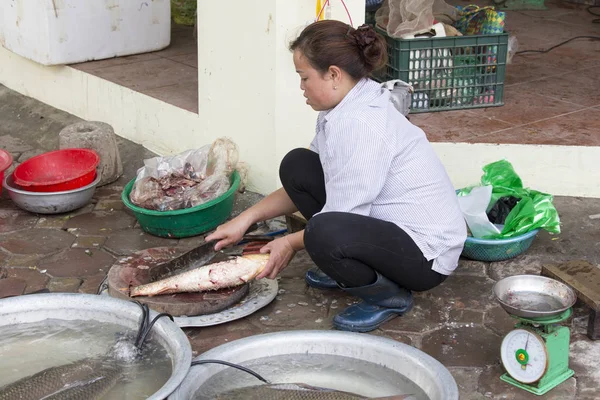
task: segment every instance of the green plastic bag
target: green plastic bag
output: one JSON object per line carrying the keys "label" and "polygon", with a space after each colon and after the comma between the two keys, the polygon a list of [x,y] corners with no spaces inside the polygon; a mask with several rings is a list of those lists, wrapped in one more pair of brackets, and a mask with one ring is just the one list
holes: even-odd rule
{"label": "green plastic bag", "polygon": [[552,203],[553,198],[551,195],[535,191],[529,191],[528,195],[524,195],[514,208],[510,212],[506,219],[504,227],[500,237],[506,238],[521,235],[534,229],[542,228],[551,233],[560,234],[560,221],[558,213]]}
{"label": "green plastic bag", "polygon": [[[499,235],[485,237],[485,239],[495,239],[508,238],[524,234],[535,229],[543,229],[554,234],[560,234],[560,219],[557,211],[552,202],[554,197],[549,194],[529,189],[524,187],[521,179],[515,171],[511,163],[505,160],[501,160],[487,165],[483,167],[484,174],[481,179],[481,186],[491,185],[493,187],[491,200],[487,210],[488,212],[501,197],[513,196],[520,199],[516,206],[510,212],[506,218],[503,230]],[[458,196],[470,193],[472,186],[459,191]]]}

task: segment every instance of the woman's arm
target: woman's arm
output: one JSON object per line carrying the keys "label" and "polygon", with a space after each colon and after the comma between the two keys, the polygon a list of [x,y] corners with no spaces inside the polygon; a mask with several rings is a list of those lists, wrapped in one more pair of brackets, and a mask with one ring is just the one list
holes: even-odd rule
{"label": "woman's arm", "polygon": [[280,188],[269,195],[252,207],[241,213],[239,217],[249,221],[249,226],[254,223],[263,221],[298,211],[296,207],[286,192],[284,188]]}
{"label": "woman's arm", "polygon": [[283,188],[280,188],[265,198],[230,221],[218,227],[215,232],[209,235],[204,239],[207,241],[218,240],[214,248],[218,251],[225,247],[239,242],[247,230],[252,224],[297,211],[297,209]]}

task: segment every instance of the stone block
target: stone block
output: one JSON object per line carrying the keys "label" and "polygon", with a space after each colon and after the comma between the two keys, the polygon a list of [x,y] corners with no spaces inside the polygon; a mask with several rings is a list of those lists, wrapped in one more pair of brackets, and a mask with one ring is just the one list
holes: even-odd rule
{"label": "stone block", "polygon": [[98,186],[102,186],[116,181],[123,173],[123,168],[115,134],[113,128],[106,123],[94,121],[89,122],[86,121],[73,124],[66,127],[59,133],[59,145],[61,149],[68,148],[87,148],[95,150],[100,155],[100,161],[99,168],[102,176]]}

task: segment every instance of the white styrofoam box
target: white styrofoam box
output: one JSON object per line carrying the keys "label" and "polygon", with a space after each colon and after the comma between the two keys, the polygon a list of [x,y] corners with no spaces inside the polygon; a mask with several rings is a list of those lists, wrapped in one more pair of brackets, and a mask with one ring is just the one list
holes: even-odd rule
{"label": "white styrofoam box", "polygon": [[148,52],[163,49],[170,44],[170,31],[171,23],[170,0],[0,0],[0,44],[10,51],[44,65],[67,64]]}

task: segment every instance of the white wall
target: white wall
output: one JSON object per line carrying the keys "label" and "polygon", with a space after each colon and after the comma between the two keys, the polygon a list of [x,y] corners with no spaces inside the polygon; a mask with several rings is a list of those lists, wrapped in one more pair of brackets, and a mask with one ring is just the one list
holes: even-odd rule
{"label": "white wall", "polygon": [[443,163],[455,187],[459,188],[478,183],[483,173],[482,167],[489,163],[505,159],[512,164],[516,172],[521,178],[525,187],[556,195],[588,197],[600,198],[600,168],[597,161],[600,154],[600,147],[584,146],[521,145],[515,144],[501,144],[434,143],[433,147]]}

